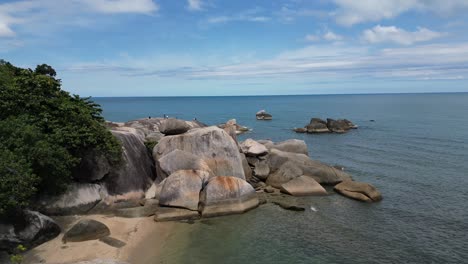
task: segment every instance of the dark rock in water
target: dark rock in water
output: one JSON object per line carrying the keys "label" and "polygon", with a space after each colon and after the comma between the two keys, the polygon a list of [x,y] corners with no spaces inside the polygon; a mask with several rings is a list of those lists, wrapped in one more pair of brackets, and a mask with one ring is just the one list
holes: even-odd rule
{"label": "dark rock in water", "polygon": [[337,184],[334,188],[337,192],[347,197],[361,201],[368,202],[374,202],[382,200],[382,197],[379,191],[375,187],[370,184],[366,183],[350,181],[344,181],[344,182]]}
{"label": "dark rock in water", "polygon": [[196,211],[198,208],[200,193],[203,187],[210,177],[209,172],[198,170],[179,170],[170,175],[165,181],[164,185],[162,187],[159,198],[159,204],[165,206],[180,207]]}
{"label": "dark rock in water", "polygon": [[103,237],[98,240],[110,246],[117,248],[121,248],[125,246],[126,244],[126,243],[122,241],[115,238],[114,238],[107,236],[108,237]]}
{"label": "dark rock in water", "polygon": [[110,235],[110,231],[108,227],[104,224],[98,221],[90,219],[83,219],[77,223],[69,230],[65,234],[62,240],[64,243],[69,242],[79,242],[83,241],[99,239]]}
{"label": "dark rock in water", "polygon": [[327,126],[327,122],[321,119],[317,118],[312,118],[310,122],[305,128],[306,128],[308,133],[329,133],[330,131],[328,127]]}
{"label": "dark rock in water", "polygon": [[264,110],[261,110],[256,113],[256,119],[259,120],[272,120],[272,115],[268,113]]}
{"label": "dark rock in water", "polygon": [[273,201],[273,203],[277,205],[286,210],[297,211],[305,211],[305,208],[296,204],[290,203],[291,202],[281,201]]}
{"label": "dark rock in water", "polygon": [[257,207],[259,202],[254,189],[251,185],[244,180],[236,177],[224,176],[218,176],[211,179],[200,194],[200,206],[203,217],[208,217],[232,214],[242,213],[254,208]]}
{"label": "dark rock in water", "polygon": [[165,119],[161,124],[159,127],[159,131],[167,136],[168,135],[175,135],[182,134],[186,132],[190,129],[190,126],[183,120],[175,119],[171,118],[169,119]]}
{"label": "dark rock in water", "polygon": [[154,219],[156,222],[173,221],[192,219],[199,219],[200,217],[198,211],[194,211],[185,209],[170,207],[161,207],[156,211]]}
{"label": "dark rock in water", "polygon": [[358,127],[355,125],[350,121],[346,119],[340,119],[336,120],[328,118],[327,121],[327,126],[330,131],[336,133],[344,133],[348,131],[350,129],[354,129]]}
{"label": "dark rock in water", "polygon": [[375,120],[371,119],[372,120],[368,120],[371,122],[375,122]]}
{"label": "dark rock in water", "polygon": [[307,176],[301,176],[281,185],[281,192],[296,196],[320,195],[327,195],[327,191],[318,183],[312,178]]}
{"label": "dark rock in water", "polygon": [[120,140],[124,149],[123,154],[123,165],[116,167],[114,167],[104,181],[106,187],[110,195],[119,195],[131,192],[141,192],[143,196],[144,193],[151,185],[155,177],[154,164],[148,151],[144,144],[143,137],[134,131],[118,131],[112,130],[112,134]]}
{"label": "dark rock in water", "polygon": [[307,128],[295,128],[292,130],[298,133],[306,133],[307,132]]}
{"label": "dark rock in water", "polygon": [[2,221],[0,223],[0,251],[4,250],[8,251],[15,248],[19,245],[23,245],[28,249],[30,249],[54,238],[60,234],[61,230],[58,224],[52,219],[38,212],[26,210],[22,214],[15,219],[13,223]]}
{"label": "dark rock in water", "polygon": [[62,195],[42,197],[37,201],[38,210],[43,213],[49,215],[63,215],[86,214],[102,200],[102,197],[107,195],[107,191],[98,184],[76,183],[72,183]]}
{"label": "dark rock in water", "polygon": [[[167,136],[162,139],[154,149],[153,154],[156,164],[156,169],[161,167],[161,163],[160,159],[171,152],[177,149],[190,153],[204,161],[208,166],[213,175],[228,175],[240,178],[245,179],[244,169],[243,169],[241,156],[237,145],[233,139],[223,130],[217,127],[210,127],[193,129],[184,134],[173,136]],[[158,177],[160,174],[158,169]]]}

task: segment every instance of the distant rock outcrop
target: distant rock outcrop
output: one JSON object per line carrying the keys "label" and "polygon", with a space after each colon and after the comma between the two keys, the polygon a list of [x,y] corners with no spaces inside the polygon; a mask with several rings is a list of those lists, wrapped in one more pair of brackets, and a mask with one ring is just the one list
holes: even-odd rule
{"label": "distant rock outcrop", "polygon": [[350,121],[346,119],[340,119],[336,120],[327,118],[327,122],[319,118],[312,118],[309,124],[302,128],[294,128],[293,130],[298,133],[309,133],[313,134],[326,133],[344,133],[351,129],[355,129],[359,127]]}
{"label": "distant rock outcrop", "polygon": [[256,119],[259,120],[272,120],[272,115],[268,113],[264,110],[261,110],[256,113]]}

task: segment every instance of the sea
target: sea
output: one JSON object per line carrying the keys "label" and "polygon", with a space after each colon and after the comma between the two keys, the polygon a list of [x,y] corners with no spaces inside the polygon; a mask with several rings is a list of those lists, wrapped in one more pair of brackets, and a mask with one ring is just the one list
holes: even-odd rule
{"label": "sea", "polygon": [[[468,263],[468,93],[436,93],[432,94],[324,95],[264,96],[202,97],[146,97],[92,98],[103,107],[103,115],[107,120],[122,122],[139,118],[168,116],[188,120],[196,119],[212,126],[235,118],[237,123],[252,128],[251,132],[241,135],[240,139],[269,139],[276,142],[294,138],[307,142],[310,158],[333,165],[342,166],[355,180],[370,183],[379,189],[384,199],[376,203],[364,203],[349,199],[331,191],[329,196],[297,198],[308,205],[305,212],[286,211],[272,204],[267,204],[241,215],[227,216],[178,225],[165,243],[163,254],[150,259],[149,263]],[[345,134],[300,134],[293,132],[293,128],[306,126],[312,117],[327,118],[348,118],[360,127]],[[273,115],[273,121],[257,121],[254,113],[263,109]]]}

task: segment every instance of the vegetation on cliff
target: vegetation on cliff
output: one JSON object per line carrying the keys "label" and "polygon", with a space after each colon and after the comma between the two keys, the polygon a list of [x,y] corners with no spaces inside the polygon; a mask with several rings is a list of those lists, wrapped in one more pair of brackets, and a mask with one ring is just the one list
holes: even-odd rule
{"label": "vegetation on cliff", "polygon": [[100,106],[94,103],[88,98],[82,98],[76,95],[72,95],[61,89],[61,80],[55,78],[56,73],[53,68],[45,64],[39,65],[35,70],[18,68],[7,62],[0,60],[0,216],[5,215],[27,206],[34,196],[40,194],[52,194],[62,192],[72,179],[72,172],[80,163],[82,157],[91,151],[96,151],[103,154],[112,164],[117,164],[121,158],[121,148],[119,143],[105,127]]}

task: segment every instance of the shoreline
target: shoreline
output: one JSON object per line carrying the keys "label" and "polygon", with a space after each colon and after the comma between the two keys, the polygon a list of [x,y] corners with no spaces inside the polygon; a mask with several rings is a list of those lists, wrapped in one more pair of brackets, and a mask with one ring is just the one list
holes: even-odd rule
{"label": "shoreline", "polygon": [[[173,233],[174,228],[177,223],[173,222],[155,222],[153,217],[129,218],[101,215],[88,215],[84,216],[76,216],[58,217],[54,218],[63,229],[59,236],[45,243],[40,245],[25,253],[23,263],[67,264],[98,259],[108,259],[133,263],[146,263],[141,261],[148,258],[148,252],[151,252],[151,256],[154,261],[154,256],[159,256],[167,242],[167,238]],[[111,232],[111,237],[119,240],[127,244],[120,248],[116,248],[98,240],[91,240],[80,242],[72,242],[62,243],[63,234],[80,219],[91,219],[99,221],[108,226]],[[158,243],[146,243],[146,241],[153,241],[156,239]]]}

